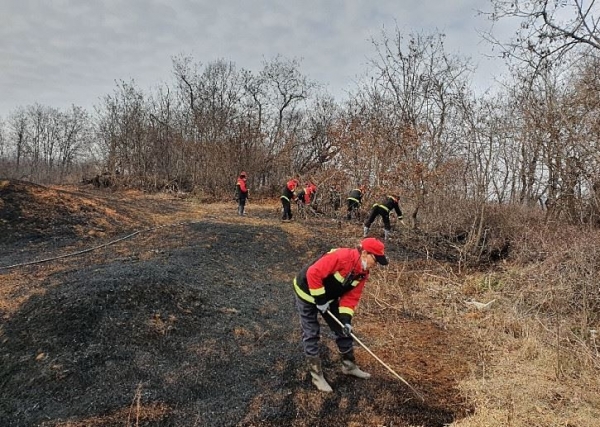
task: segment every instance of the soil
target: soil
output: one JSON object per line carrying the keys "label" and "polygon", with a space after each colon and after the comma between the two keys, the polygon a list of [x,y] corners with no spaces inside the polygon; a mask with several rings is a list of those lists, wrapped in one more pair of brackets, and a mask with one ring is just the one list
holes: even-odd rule
{"label": "soil", "polygon": [[[456,386],[471,370],[475,356],[472,338],[426,314],[397,310],[358,310],[354,332],[376,355],[424,395],[424,402],[361,347],[356,350],[358,364],[374,376],[367,381],[344,376],[326,326],[322,340],[324,373],[335,392],[323,395],[310,382],[302,351],[291,280],[305,263],[332,247],[356,245],[362,230],[359,225],[318,217],[282,224],[277,201],[249,202],[247,217],[237,217],[234,202],[206,204],[170,196],[93,189],[89,187],[45,187],[17,181],[0,181],[0,426],[446,426],[474,410]],[[425,259],[418,248],[390,243],[385,249],[396,268]],[[366,294],[365,307],[377,307],[375,296]]]}

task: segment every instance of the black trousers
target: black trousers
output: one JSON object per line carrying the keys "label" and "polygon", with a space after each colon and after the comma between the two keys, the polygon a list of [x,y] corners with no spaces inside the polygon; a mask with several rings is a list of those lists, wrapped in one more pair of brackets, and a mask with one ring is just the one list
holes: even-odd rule
{"label": "black trousers", "polygon": [[350,200],[347,200],[347,220],[351,220],[352,214],[354,211],[357,215],[360,207],[360,205],[357,201],[348,199]]}
{"label": "black trousers", "polygon": [[[295,295],[296,307],[299,314],[304,352],[306,356],[319,356],[320,326],[318,315],[321,314],[329,327],[333,331],[339,352],[343,354],[350,352],[353,348],[353,338],[350,336],[347,337],[342,334],[341,327],[333,320],[329,314],[319,312],[315,304],[308,303]],[[337,317],[339,317],[339,308],[336,302],[330,304],[330,311]]]}
{"label": "black trousers", "polygon": [[282,206],[283,208],[283,212],[282,219],[284,220],[288,219],[292,220],[292,215],[291,204],[289,200],[285,198],[281,197]]}
{"label": "black trousers", "polygon": [[364,227],[370,227],[377,217],[377,216],[381,216],[384,224],[384,229],[390,231],[391,229],[391,225],[390,221],[389,212],[380,206],[377,205],[372,208],[369,216],[364,223]]}
{"label": "black trousers", "polygon": [[238,213],[239,215],[243,215],[245,210],[245,206],[247,197],[243,196],[242,196],[238,198]]}

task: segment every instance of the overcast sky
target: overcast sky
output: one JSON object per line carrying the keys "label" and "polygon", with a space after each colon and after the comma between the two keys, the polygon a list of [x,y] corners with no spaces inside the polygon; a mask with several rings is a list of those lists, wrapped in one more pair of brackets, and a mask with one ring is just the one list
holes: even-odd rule
{"label": "overcast sky", "polygon": [[38,104],[65,109],[74,104],[90,110],[104,95],[111,94],[120,80],[134,80],[140,89],[150,91],[159,84],[172,82],[172,57],[181,55],[190,56],[197,62],[205,64],[221,59],[234,62],[237,67],[259,72],[263,60],[273,59],[277,54],[301,60],[300,72],[326,87],[340,101],[367,69],[367,59],[376,56],[371,38],[379,38],[383,29],[392,36],[397,25],[404,34],[439,31],[446,34],[446,51],[469,57],[478,69],[474,81],[479,91],[493,84],[493,77],[501,71],[502,61],[487,59],[493,50],[477,33],[490,28],[490,22],[476,13],[491,8],[488,0],[214,0],[0,0],[0,117],[5,118],[18,107]]}

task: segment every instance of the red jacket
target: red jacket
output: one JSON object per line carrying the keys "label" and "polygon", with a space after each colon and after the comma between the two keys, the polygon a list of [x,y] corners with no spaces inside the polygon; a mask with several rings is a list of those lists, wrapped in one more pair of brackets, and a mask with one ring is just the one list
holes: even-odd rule
{"label": "red jacket", "polygon": [[237,196],[238,198],[243,197],[247,197],[248,195],[248,191],[246,183],[246,179],[239,177],[238,177],[236,185],[237,189]]}
{"label": "red jacket", "polygon": [[340,321],[344,323],[350,323],[362,294],[363,289],[369,276],[369,271],[362,269],[359,250],[355,248],[340,248],[333,249],[305,268],[294,278],[294,285],[296,292],[300,298],[307,302],[320,305],[330,301],[338,300]]}
{"label": "red jacket", "polygon": [[309,183],[305,189],[304,200],[305,203],[308,204],[312,201],[311,200],[316,192],[317,188],[315,184]]}

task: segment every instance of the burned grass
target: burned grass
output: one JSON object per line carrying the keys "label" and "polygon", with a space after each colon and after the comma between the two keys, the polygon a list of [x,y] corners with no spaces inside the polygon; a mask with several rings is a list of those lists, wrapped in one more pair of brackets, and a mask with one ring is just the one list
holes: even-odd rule
{"label": "burned grass", "polygon": [[[57,190],[20,183],[2,185],[3,236],[0,242],[0,266],[61,255],[138,230],[150,230],[132,237],[76,256],[0,270],[0,360],[0,426],[121,426],[125,425],[198,426],[444,426],[466,415],[472,410],[458,390],[457,384],[468,372],[473,342],[451,328],[441,326],[426,316],[411,315],[404,310],[367,310],[375,305],[373,294],[365,296],[366,313],[357,315],[356,332],[370,348],[426,396],[425,402],[418,401],[410,390],[360,348],[356,350],[359,364],[374,375],[368,382],[341,375],[339,359],[324,328],[323,353],[325,375],[334,388],[333,394],[321,394],[312,388],[304,362],[290,281],[301,265],[331,247],[355,244],[359,241],[356,226],[318,218],[303,222],[281,223],[275,204],[249,205],[249,217],[237,217],[234,204],[199,205],[138,194],[121,195],[80,189]],[[388,253],[392,261],[406,258],[402,247],[390,245]],[[90,229],[102,227],[103,236],[91,236]],[[47,244],[59,238],[60,245]],[[36,221],[44,212],[45,220]],[[76,209],[88,205],[94,209]]]}

